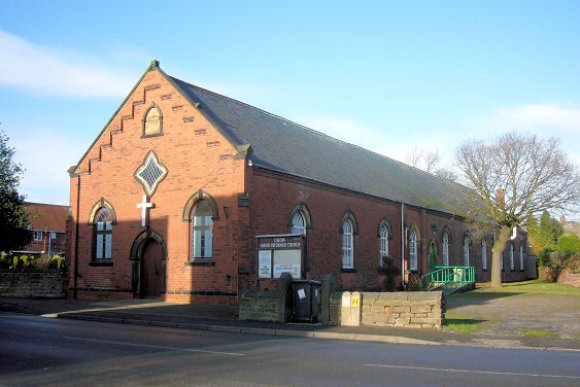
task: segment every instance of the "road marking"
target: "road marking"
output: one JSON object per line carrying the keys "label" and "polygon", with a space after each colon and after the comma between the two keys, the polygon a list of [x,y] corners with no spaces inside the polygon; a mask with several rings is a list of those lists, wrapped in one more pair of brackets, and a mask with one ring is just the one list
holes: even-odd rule
{"label": "road marking", "polygon": [[566,375],[533,374],[525,373],[510,372],[494,371],[472,370],[459,369],[441,368],[422,367],[412,366],[387,365],[385,364],[365,364],[365,366],[370,367],[411,370],[420,371],[432,371],[452,373],[466,373],[481,374],[501,376],[518,376],[531,377],[554,378],[565,379],[580,380],[580,376]]}
{"label": "road marking", "polygon": [[189,352],[207,353],[214,354],[234,356],[245,356],[245,354],[240,353],[226,352],[206,350],[186,348],[171,347],[142,344],[129,343],[125,342],[113,341],[101,340],[84,338],[80,337],[64,336],[64,338],[72,340],[91,342],[97,343],[119,345],[138,347],[146,348],[161,349]]}

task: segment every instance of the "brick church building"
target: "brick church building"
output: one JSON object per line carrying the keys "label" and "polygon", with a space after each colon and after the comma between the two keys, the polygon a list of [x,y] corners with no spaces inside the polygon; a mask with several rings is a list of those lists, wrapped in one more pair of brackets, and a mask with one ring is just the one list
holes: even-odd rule
{"label": "brick church building", "polygon": [[[250,288],[273,289],[281,272],[290,272],[294,278],[317,279],[332,273],[340,289],[380,289],[382,280],[378,270],[383,256],[393,257],[399,273],[396,278],[399,284],[407,280],[408,273],[425,274],[436,265],[475,265],[477,280],[489,279],[492,237],[472,238],[462,215],[461,201],[466,188],[354,145],[348,144],[283,118],[169,76],[154,61],[76,165],[70,168],[70,214],[67,239],[67,257],[71,266],[71,290],[77,297],[154,297],[181,302],[236,302],[240,290]],[[506,280],[525,279],[525,242],[517,238],[506,251],[504,274]]]}

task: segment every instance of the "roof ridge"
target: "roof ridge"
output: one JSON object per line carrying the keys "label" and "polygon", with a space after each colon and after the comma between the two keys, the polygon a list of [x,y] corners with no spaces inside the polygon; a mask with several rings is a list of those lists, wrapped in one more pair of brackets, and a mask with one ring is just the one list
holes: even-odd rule
{"label": "roof ridge", "polygon": [[308,131],[336,142],[341,143],[364,150],[364,151],[372,153],[410,168],[416,169],[421,172],[437,177],[437,176],[401,161],[362,146],[337,138],[318,130],[314,129],[292,120],[249,104],[213,91],[197,85],[192,84],[188,82],[172,76],[169,76],[173,79],[180,82],[218,97],[223,98],[238,104],[258,111],[275,118],[291,123]]}
{"label": "roof ridge", "polygon": [[27,205],[42,205],[47,206],[64,207],[70,207],[67,205],[55,204],[47,203],[33,202],[25,201],[24,204]]}

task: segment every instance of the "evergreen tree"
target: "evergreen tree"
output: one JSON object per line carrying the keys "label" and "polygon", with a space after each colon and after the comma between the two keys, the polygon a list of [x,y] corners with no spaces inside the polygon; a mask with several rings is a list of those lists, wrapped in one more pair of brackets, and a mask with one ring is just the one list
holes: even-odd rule
{"label": "evergreen tree", "polygon": [[23,172],[22,167],[13,161],[14,149],[8,145],[8,138],[3,131],[0,131],[0,251],[7,251],[20,249],[27,245],[32,240],[32,234],[29,228],[28,219],[28,215],[23,197],[16,190]]}

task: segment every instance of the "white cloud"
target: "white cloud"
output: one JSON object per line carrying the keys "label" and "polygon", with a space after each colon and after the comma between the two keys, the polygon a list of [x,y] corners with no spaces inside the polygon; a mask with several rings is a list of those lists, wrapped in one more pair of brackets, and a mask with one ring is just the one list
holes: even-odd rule
{"label": "white cloud", "polygon": [[430,138],[413,136],[408,133],[395,130],[391,133],[370,128],[354,119],[333,117],[305,117],[297,121],[311,128],[343,141],[360,146],[391,158],[404,162],[406,162],[410,153],[418,147],[426,151],[424,152],[438,150],[446,161],[452,151],[442,136],[434,135]]}
{"label": "white cloud", "polygon": [[561,106],[550,104],[528,104],[496,109],[487,116],[471,119],[467,122],[468,126],[475,129],[479,132],[484,132],[492,136],[511,131],[515,131],[535,134],[542,137],[555,137],[561,140],[562,147],[574,162],[580,163],[580,106],[576,105],[566,106]]}
{"label": "white cloud", "polygon": [[[35,128],[24,131],[13,131],[9,134],[10,140],[9,145],[15,148],[14,160],[22,165],[25,170],[20,186],[19,192],[25,195],[27,201],[57,204],[68,204],[69,190],[69,176],[67,172],[68,168],[77,163],[82,151],[88,146],[85,139],[77,139],[40,128]],[[63,153],[62,149],[74,150]]]}
{"label": "white cloud", "polygon": [[117,70],[109,69],[96,58],[87,58],[82,54],[69,51],[64,52],[54,48],[38,45],[0,29],[0,52],[2,52],[2,59],[0,63],[0,85],[12,86],[23,90],[51,95],[56,95],[80,97],[116,97],[126,95],[127,91],[131,89],[135,77],[122,74]]}

